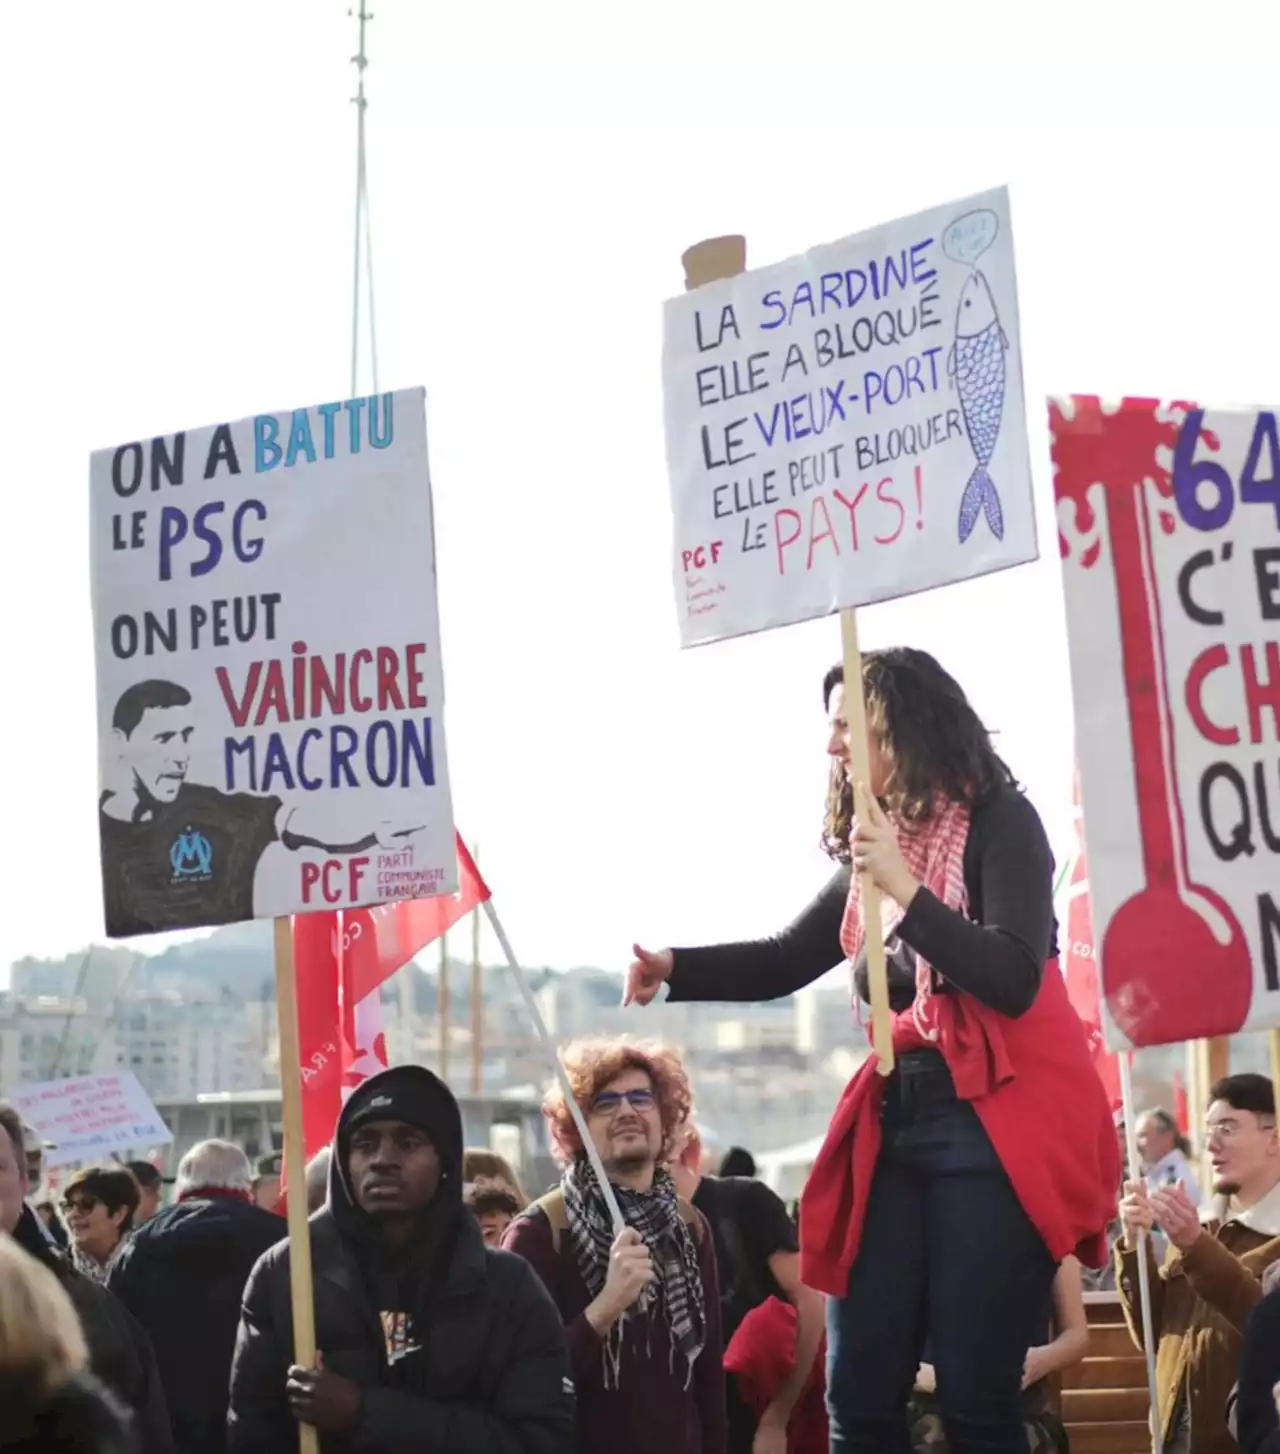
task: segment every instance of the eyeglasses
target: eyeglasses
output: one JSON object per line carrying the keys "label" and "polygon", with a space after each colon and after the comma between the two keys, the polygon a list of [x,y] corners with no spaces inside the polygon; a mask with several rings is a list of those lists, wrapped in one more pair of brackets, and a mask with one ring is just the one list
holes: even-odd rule
{"label": "eyeglasses", "polygon": [[591,1104],[592,1113],[603,1116],[611,1116],[617,1113],[624,1101],[635,1111],[644,1112],[652,1110],[656,1104],[655,1094],[649,1089],[634,1089],[625,1092],[608,1091],[602,1092],[595,1097]]}
{"label": "eyeglasses", "polygon": [[1250,1130],[1256,1130],[1265,1134],[1273,1132],[1276,1128],[1274,1121],[1266,1117],[1258,1117],[1255,1126],[1249,1126],[1231,1119],[1208,1123],[1206,1127],[1206,1141],[1230,1142],[1235,1140],[1243,1133]]}
{"label": "eyeglasses", "polygon": [[70,1197],[64,1198],[61,1205],[64,1212],[89,1215],[100,1203],[98,1198],[91,1196],[84,1196],[77,1198]]}

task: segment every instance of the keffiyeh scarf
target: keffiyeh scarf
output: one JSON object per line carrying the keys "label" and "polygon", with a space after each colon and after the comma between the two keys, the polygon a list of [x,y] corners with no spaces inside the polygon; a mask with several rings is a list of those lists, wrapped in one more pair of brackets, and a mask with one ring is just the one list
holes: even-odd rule
{"label": "keffiyeh scarf", "polygon": [[130,1240],[127,1235],[117,1245],[105,1262],[100,1263],[95,1259],[82,1251],[73,1241],[71,1245],[71,1259],[74,1267],[92,1281],[104,1286],[111,1272],[122,1256]]}
{"label": "keffiyeh scarf", "polygon": [[[689,1386],[695,1362],[705,1343],[706,1316],[700,1266],[694,1238],[681,1213],[674,1182],[668,1170],[658,1167],[650,1191],[640,1192],[614,1185],[613,1190],[626,1224],[639,1233],[649,1252],[657,1275],[636,1304],[610,1329],[604,1343],[605,1386],[617,1388],[626,1326],[637,1319],[645,1320],[647,1353],[648,1337],[656,1323],[666,1321],[670,1342],[670,1364],[674,1372],[677,1354],[685,1360],[685,1387]],[[568,1230],[576,1264],[592,1299],[604,1288],[614,1236],[608,1210],[588,1158],[581,1156],[566,1169],[562,1182]]]}
{"label": "keffiyeh scarf", "polygon": [[[904,862],[914,877],[948,907],[965,914],[969,900],[964,878],[964,856],[971,820],[970,809],[963,804],[948,801],[923,825],[907,825],[892,819]],[[841,929],[841,943],[852,970],[866,943],[866,926],[860,875],[855,871],[851,877],[850,890]],[[932,1003],[934,979],[933,967],[917,955],[915,1001],[910,1012],[918,1032],[926,1041],[937,1039],[936,1009]],[[890,943],[905,910],[884,894],[880,897],[882,927],[886,944]],[[859,1006],[856,985],[853,990],[855,1009]]]}

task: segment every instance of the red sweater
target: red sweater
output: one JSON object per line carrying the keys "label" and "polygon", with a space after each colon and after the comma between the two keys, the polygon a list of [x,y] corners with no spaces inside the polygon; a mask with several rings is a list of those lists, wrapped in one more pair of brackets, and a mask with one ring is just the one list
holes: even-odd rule
{"label": "red sweater", "polygon": [[[724,1369],[736,1377],[739,1394],[759,1419],[793,1372],[797,1317],[794,1306],[771,1296],[745,1316],[725,1351]],[[826,1344],[823,1339],[809,1377],[787,1424],[787,1454],[828,1454],[829,1428],[825,1404],[825,1366]]]}
{"label": "red sweater", "polygon": [[[1106,1228],[1114,1216],[1116,1191],[1120,1178],[1119,1154],[1109,1102],[1091,1062],[1084,1031],[1068,997],[1056,960],[1047,966],[1037,998],[1028,1012],[1016,1018],[1000,1015],[964,993],[938,995],[939,1049],[952,1073],[958,1097],[972,1103],[1023,1206],[1056,1262],[1073,1252],[1086,1266],[1101,1267],[1107,1260]],[[802,1275],[807,1286],[843,1298],[858,1250],[870,1185],[880,1147],[880,1109],[885,1087],[872,1056],[845,1089],[802,1195],[800,1229]],[[895,1050],[919,1044],[909,1014],[894,1018]]]}

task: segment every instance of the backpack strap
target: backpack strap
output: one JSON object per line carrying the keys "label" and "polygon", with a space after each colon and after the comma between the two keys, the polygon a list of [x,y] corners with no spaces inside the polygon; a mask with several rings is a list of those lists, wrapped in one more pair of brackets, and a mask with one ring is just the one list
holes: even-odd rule
{"label": "backpack strap", "polygon": [[546,1218],[550,1229],[553,1254],[558,1256],[562,1236],[568,1226],[567,1212],[562,1190],[555,1188],[537,1199],[530,1210],[540,1210]]}
{"label": "backpack strap", "polygon": [[700,1245],[704,1235],[704,1223],[697,1210],[691,1203],[682,1197],[678,1197],[678,1205],[682,1219],[686,1225],[691,1228],[695,1242]]}

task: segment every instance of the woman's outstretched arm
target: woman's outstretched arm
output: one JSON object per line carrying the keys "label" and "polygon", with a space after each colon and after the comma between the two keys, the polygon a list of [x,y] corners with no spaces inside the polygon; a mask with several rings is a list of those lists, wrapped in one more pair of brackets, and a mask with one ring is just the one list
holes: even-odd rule
{"label": "woman's outstretched arm", "polygon": [[783,997],[813,982],[843,959],[840,930],[849,891],[850,869],[841,865],[823,889],[788,927],[777,935],[762,939],[708,947],[674,949],[668,996],[673,1001],[755,1002]]}

